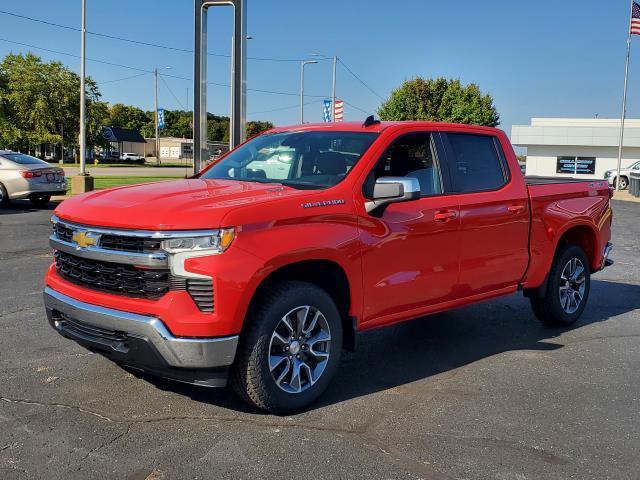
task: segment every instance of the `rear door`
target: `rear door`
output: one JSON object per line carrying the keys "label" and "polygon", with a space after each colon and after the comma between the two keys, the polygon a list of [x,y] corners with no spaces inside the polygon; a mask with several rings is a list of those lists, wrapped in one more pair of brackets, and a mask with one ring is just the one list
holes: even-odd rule
{"label": "rear door", "polygon": [[458,290],[461,298],[511,287],[518,284],[525,272],[529,260],[528,243],[530,214],[527,190],[522,175],[511,175],[501,140],[492,134],[470,133],[461,130],[443,133],[442,138],[446,151],[447,164],[451,178],[450,194],[455,195],[460,211],[460,273]]}

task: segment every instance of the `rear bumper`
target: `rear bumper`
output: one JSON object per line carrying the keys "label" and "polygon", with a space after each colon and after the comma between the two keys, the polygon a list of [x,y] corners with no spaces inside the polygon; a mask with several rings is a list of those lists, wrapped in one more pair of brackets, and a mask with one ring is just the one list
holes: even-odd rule
{"label": "rear bumper", "polygon": [[55,195],[65,195],[67,187],[66,181],[58,183],[43,183],[31,182],[27,180],[23,180],[19,181],[13,182],[12,187],[8,189],[9,199],[22,199],[29,198],[33,196],[48,195],[54,196]]}
{"label": "rear bumper", "polygon": [[238,335],[215,338],[186,338],[173,336],[160,319],[156,317],[131,313],[95,305],[76,300],[49,287],[45,287],[44,300],[47,316],[50,323],[60,334],[86,347],[99,352],[116,362],[170,379],[206,386],[217,387],[225,386],[227,367],[233,363],[238,342]]}

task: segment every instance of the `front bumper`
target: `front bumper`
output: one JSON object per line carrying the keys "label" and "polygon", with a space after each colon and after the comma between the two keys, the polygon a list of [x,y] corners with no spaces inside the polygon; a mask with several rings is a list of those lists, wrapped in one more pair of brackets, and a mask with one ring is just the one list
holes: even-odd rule
{"label": "front bumper", "polygon": [[44,299],[47,316],[50,323],[60,334],[86,347],[99,352],[118,363],[171,379],[211,387],[221,387],[226,385],[227,367],[233,363],[238,342],[238,335],[216,338],[186,338],[173,336],[159,318],[107,308],[76,300],[49,287],[44,289]]}

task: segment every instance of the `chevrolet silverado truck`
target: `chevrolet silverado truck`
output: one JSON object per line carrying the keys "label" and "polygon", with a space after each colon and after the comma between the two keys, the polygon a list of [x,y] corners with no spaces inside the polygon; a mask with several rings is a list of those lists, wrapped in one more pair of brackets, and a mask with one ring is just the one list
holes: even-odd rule
{"label": "chevrolet silverado truck", "polygon": [[485,127],[419,122],[380,122],[369,118],[365,123],[334,123],[277,128],[246,142],[191,178],[96,191],[65,200],[55,211],[50,242],[56,259],[46,273],[45,304],[49,323],[60,333],[124,366],[175,380],[208,387],[225,387],[228,381],[242,399],[264,410],[281,413],[305,407],[320,396],[335,375],[343,349],[354,350],[358,333],[521,291],[530,299],[535,316],[548,325],[568,326],[581,317],[589,296],[591,275],[611,263],[611,191],[607,182],[523,177],[507,136],[500,130]]}

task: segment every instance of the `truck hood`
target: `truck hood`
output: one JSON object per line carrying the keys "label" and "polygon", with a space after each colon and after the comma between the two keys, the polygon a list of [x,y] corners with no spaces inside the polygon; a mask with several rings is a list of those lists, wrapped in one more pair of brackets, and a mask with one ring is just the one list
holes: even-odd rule
{"label": "truck hood", "polygon": [[267,184],[230,180],[186,179],[120,187],[88,193],[71,198],[59,205],[55,212],[62,219],[86,225],[130,229],[153,230],[175,230],[208,229],[221,227],[221,221],[227,213],[235,208],[254,203],[262,203],[289,197],[303,196],[306,192],[277,184]]}

